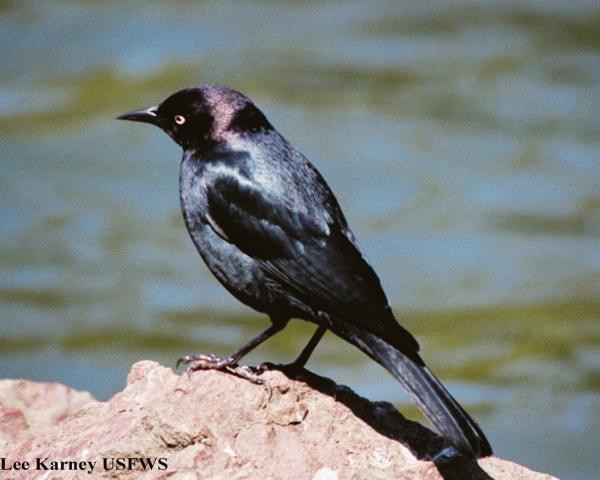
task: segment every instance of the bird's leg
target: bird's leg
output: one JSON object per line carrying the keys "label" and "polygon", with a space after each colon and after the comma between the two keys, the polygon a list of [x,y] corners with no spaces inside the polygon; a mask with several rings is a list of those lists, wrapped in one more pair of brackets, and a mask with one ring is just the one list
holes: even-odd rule
{"label": "bird's leg", "polygon": [[[302,370],[316,347],[327,330],[327,325],[320,324],[318,328],[308,342],[294,362],[284,365],[279,366],[279,368],[291,373],[297,373]],[[258,367],[259,371],[261,372],[273,367],[277,368],[278,367],[268,362],[265,362]]]}
{"label": "bird's leg", "polygon": [[220,358],[212,354],[205,354],[187,355],[179,359],[177,363],[177,368],[181,365],[189,365],[187,371],[188,375],[197,370],[203,370],[214,369],[227,371],[241,377],[249,380],[255,383],[264,384],[264,381],[260,379],[247,367],[238,365],[239,360],[252,350],[284,328],[288,321],[283,322],[275,322],[268,328],[234,353],[224,358]]}
{"label": "bird's leg", "polygon": [[296,371],[303,369],[309,358],[327,330],[326,326],[321,324],[310,339],[295,361],[287,366],[293,370]]}

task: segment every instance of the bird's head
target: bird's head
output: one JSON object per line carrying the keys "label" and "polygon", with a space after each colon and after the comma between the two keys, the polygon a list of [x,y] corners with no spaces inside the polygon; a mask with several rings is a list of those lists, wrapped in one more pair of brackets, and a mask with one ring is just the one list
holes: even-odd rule
{"label": "bird's head", "polygon": [[184,149],[208,150],[229,139],[233,136],[272,130],[272,126],[261,111],[243,94],[224,86],[207,84],[181,90],[173,94],[158,105],[126,113],[116,118],[119,119],[149,123],[159,127]]}

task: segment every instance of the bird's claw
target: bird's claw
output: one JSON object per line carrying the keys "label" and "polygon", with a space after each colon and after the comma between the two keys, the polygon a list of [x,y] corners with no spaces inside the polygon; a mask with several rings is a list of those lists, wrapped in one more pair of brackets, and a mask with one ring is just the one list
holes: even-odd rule
{"label": "bird's claw", "polygon": [[213,354],[198,354],[194,355],[186,355],[178,359],[177,364],[177,369],[182,365],[188,365],[187,372],[199,370],[206,370],[211,369],[220,370],[237,365],[237,361],[230,357],[220,358]]}
{"label": "bird's claw", "polygon": [[268,381],[265,380],[259,377],[263,372],[258,369],[260,368],[254,368],[250,366],[243,365],[241,366],[237,365],[234,367],[226,367],[226,371],[257,385],[261,385],[267,390],[268,396],[267,401],[271,400],[272,392],[272,388]]}
{"label": "bird's claw", "polygon": [[231,357],[220,358],[213,354],[197,354],[193,355],[186,355],[178,359],[176,369],[183,365],[187,365],[186,373],[189,377],[194,371],[201,370],[218,370],[227,372],[244,379],[255,384],[264,386],[268,392],[270,400],[272,392],[271,387],[267,381],[258,377],[267,369],[262,369],[262,365],[257,368],[243,365],[238,365],[236,360]]}

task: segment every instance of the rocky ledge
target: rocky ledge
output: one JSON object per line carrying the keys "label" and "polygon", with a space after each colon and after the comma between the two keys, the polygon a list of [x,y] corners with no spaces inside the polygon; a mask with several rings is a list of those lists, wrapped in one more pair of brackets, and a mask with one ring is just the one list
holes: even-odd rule
{"label": "rocky ledge", "polygon": [[555,477],[534,472],[514,463],[494,457],[474,461],[466,458],[455,458],[434,462],[427,460],[444,445],[441,438],[417,423],[407,420],[388,403],[369,401],[327,379],[308,373],[293,380],[277,369],[262,374],[272,390],[225,373],[206,371],[181,376],[155,362],[143,361],[132,366],[125,389],[106,402],[97,402],[88,393],[77,392],[59,384],[47,384],[18,380],[0,380],[0,478],[42,478],[247,479],[309,479],[313,480],[356,479],[551,479]]}

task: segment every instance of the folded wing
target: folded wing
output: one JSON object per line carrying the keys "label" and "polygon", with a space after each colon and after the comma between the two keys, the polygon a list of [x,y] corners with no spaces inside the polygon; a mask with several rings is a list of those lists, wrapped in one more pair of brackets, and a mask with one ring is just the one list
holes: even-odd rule
{"label": "folded wing", "polygon": [[378,278],[351,239],[351,235],[340,211],[336,218],[331,218],[325,209],[315,212],[269,193],[244,176],[231,174],[214,176],[208,187],[208,205],[209,221],[219,235],[256,260],[270,277],[312,308],[327,313],[331,318],[340,317],[379,336],[410,356],[418,356],[418,343],[394,318]]}

